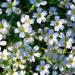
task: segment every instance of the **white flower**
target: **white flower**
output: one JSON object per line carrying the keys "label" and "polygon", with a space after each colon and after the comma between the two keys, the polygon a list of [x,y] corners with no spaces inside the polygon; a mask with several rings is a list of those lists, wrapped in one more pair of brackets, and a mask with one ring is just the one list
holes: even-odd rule
{"label": "white flower", "polygon": [[35,62],[35,57],[37,57],[37,58],[41,56],[40,52],[39,51],[38,52],[39,48],[38,46],[34,46],[32,50],[31,46],[30,49],[28,44],[26,51],[24,51],[24,57],[28,57],[28,60],[31,62]]}
{"label": "white flower", "polygon": [[49,74],[49,70],[48,69],[50,68],[50,64],[45,64],[45,61],[41,61],[40,64],[41,65],[36,66],[36,70],[39,71],[40,71],[40,75],[46,75],[47,74],[48,75]]}
{"label": "white flower", "polygon": [[41,24],[41,22],[45,22],[46,21],[46,17],[47,13],[46,11],[42,11],[42,9],[41,8],[37,8],[37,13],[33,13],[33,18],[37,18],[37,23]]}
{"label": "white flower", "polygon": [[[17,26],[18,28],[15,28],[15,30],[14,31],[15,33],[19,33],[22,32],[23,34],[26,32],[26,33],[33,33],[31,24],[33,24],[34,23],[34,19],[30,19],[29,15],[22,15],[22,17],[21,17],[21,22],[22,22],[22,24],[20,22],[17,22]],[[23,33],[24,32],[24,33]]]}
{"label": "white flower", "polygon": [[2,19],[0,22],[0,32],[3,34],[7,34],[9,29],[10,29],[10,25],[9,24],[5,19]]}
{"label": "white flower", "polygon": [[69,15],[71,20],[74,21],[75,21],[75,5],[71,4],[70,3],[70,8],[67,12],[67,15]]}
{"label": "white flower", "polygon": [[29,25],[32,24],[34,24],[34,19],[30,19],[29,15],[22,15],[21,20],[22,23],[25,23]]}
{"label": "white flower", "polygon": [[65,6],[65,7],[69,8],[70,2],[70,0],[64,0],[60,1],[60,4]]}
{"label": "white flower", "polygon": [[14,63],[13,64],[13,69],[16,70],[19,68],[23,70],[25,67],[24,63],[25,65],[25,60],[22,59],[24,58],[20,55],[20,51],[19,53],[15,53],[17,54],[16,57],[13,58]]}
{"label": "white flower", "polygon": [[74,54],[68,54],[70,55],[66,58],[67,62],[66,66],[69,68],[75,68],[75,56],[72,55]]}
{"label": "white flower", "polygon": [[44,35],[44,40],[47,44],[52,45],[55,43],[58,43],[58,39],[57,38],[59,34],[56,32],[54,34],[54,32],[51,28],[45,36]]}
{"label": "white flower", "polygon": [[[41,55],[38,51],[39,47],[37,46],[35,46],[30,53],[30,60],[29,58],[30,62],[35,62],[35,57],[40,57]],[[31,53],[32,53],[32,54],[31,55]]]}
{"label": "white flower", "polygon": [[[3,3],[2,2],[1,7],[6,8],[7,8],[6,11],[7,15],[9,16],[12,12],[16,13],[17,7],[16,7],[19,3],[19,1],[15,0],[13,2],[10,0],[6,0],[8,1]],[[15,11],[14,12],[14,10],[15,10]]]}
{"label": "white flower", "polygon": [[55,21],[51,21],[50,25],[53,26],[54,26],[54,30],[56,31],[63,30],[64,29],[64,25],[62,25],[68,22],[64,19],[60,19],[59,16],[56,16],[55,19]]}
{"label": "white flower", "polygon": [[9,54],[7,50],[5,48],[1,54],[0,53],[0,58],[2,58],[4,60],[8,60],[8,56]]}
{"label": "white flower", "polygon": [[15,28],[14,31],[15,33],[19,33],[19,37],[22,38],[24,38],[27,32],[28,35],[33,35],[32,26],[26,23],[24,24],[19,23],[21,22],[17,22],[17,27],[19,28]]}
{"label": "white flower", "polygon": [[67,34],[65,34],[61,32],[59,36],[60,39],[58,45],[61,47],[65,46],[67,48],[71,49],[73,42],[74,44],[74,39],[72,37],[72,30],[70,29],[68,29],[66,33]]}

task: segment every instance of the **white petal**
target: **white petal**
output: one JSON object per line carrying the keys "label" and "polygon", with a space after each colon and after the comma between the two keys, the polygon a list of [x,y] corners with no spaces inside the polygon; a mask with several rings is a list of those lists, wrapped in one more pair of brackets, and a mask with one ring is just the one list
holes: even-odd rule
{"label": "white petal", "polygon": [[20,31],[19,27],[18,29],[17,27],[14,31],[15,33],[19,33]]}
{"label": "white petal", "polygon": [[59,35],[56,31],[53,35],[53,37],[57,38]]}
{"label": "white petal", "polygon": [[45,61],[42,61],[41,60],[40,65],[44,66],[45,65]]}
{"label": "white petal", "polygon": [[8,7],[8,3],[3,3],[2,2],[1,7]]}
{"label": "white petal", "polygon": [[40,5],[41,4],[42,5],[46,5],[47,3],[47,1],[41,1]]}
{"label": "white petal", "polygon": [[37,18],[37,13],[33,13],[33,17],[32,15],[33,18]]}
{"label": "white petal", "polygon": [[12,13],[12,9],[8,8],[6,11],[6,12],[8,16]]}
{"label": "white petal", "polygon": [[37,23],[41,24],[41,19],[39,18],[37,18]]}
{"label": "white petal", "polygon": [[30,24],[34,24],[34,19],[31,19],[30,22]]}
{"label": "white petal", "polygon": [[75,15],[72,15],[71,18],[72,21],[75,21]]}
{"label": "white petal", "polygon": [[25,37],[25,33],[24,32],[20,32],[19,36],[20,38],[24,38]]}
{"label": "white petal", "polygon": [[33,55],[36,57],[40,57],[41,54],[39,53],[34,53]]}
{"label": "white petal", "polygon": [[50,39],[49,42],[50,45],[53,45],[54,42],[53,39]]}
{"label": "white petal", "polygon": [[11,3],[11,0],[7,0],[8,3]]}
{"label": "white petal", "polygon": [[55,24],[55,21],[51,21],[50,25],[53,26],[55,26],[56,22]]}
{"label": "white petal", "polygon": [[38,67],[37,65],[35,69],[38,71],[40,70],[40,66],[38,64]]}
{"label": "white petal", "polygon": [[21,25],[19,21],[18,20],[17,25],[20,29]]}
{"label": "white petal", "polygon": [[12,8],[12,9],[15,14],[17,9],[18,8],[14,7]]}
{"label": "white petal", "polygon": [[43,11],[42,10],[41,8],[37,8],[37,12],[39,13]]}
{"label": "white petal", "polygon": [[75,7],[72,3],[70,6],[71,9],[75,10]]}
{"label": "white petal", "polygon": [[4,46],[8,43],[6,41],[0,41],[0,45]]}
{"label": "white petal", "polygon": [[19,3],[19,1],[14,0],[13,5],[14,6],[18,5]]}
{"label": "white petal", "polygon": [[72,1],[75,3],[75,0]]}
{"label": "white petal", "polygon": [[46,64],[45,66],[48,70],[50,68],[50,64]]}
{"label": "white petal", "polygon": [[68,15],[71,15],[72,13],[71,9],[70,11],[69,9],[67,12]]}
{"label": "white petal", "polygon": [[43,36],[40,36],[38,37],[41,42],[43,40]]}
{"label": "white petal", "polygon": [[1,33],[0,36],[0,41],[1,41],[3,37]]}
{"label": "white petal", "polygon": [[54,29],[55,31],[59,31],[59,26],[55,26]]}
{"label": "white petal", "polygon": [[48,15],[47,14],[46,10],[45,12],[44,10],[41,14],[44,16]]}
{"label": "white petal", "polygon": [[59,16],[55,16],[55,20],[57,21],[61,19],[60,18]]}
{"label": "white petal", "polygon": [[33,75],[38,75],[38,73],[33,73]]}
{"label": "white petal", "polygon": [[2,13],[2,9],[0,7],[0,16]]}
{"label": "white petal", "polygon": [[35,57],[33,56],[31,56],[29,60],[31,61],[29,62],[35,62]]}

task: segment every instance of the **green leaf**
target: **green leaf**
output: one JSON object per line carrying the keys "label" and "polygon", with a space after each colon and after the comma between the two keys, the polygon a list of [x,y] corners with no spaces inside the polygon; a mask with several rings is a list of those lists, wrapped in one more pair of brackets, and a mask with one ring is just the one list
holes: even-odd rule
{"label": "green leaf", "polygon": [[63,51],[63,54],[65,54],[67,50],[65,48]]}
{"label": "green leaf", "polygon": [[29,11],[30,12],[31,12],[36,8],[34,7],[36,6],[32,5]]}
{"label": "green leaf", "polygon": [[36,0],[37,3],[40,3],[42,1],[40,0]]}

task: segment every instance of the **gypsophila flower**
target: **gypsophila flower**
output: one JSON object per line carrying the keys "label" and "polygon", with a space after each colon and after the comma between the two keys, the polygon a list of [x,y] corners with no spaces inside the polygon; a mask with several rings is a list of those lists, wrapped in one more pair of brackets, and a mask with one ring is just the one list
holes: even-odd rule
{"label": "gypsophila flower", "polygon": [[0,22],[0,33],[5,34],[7,34],[9,29],[10,29],[10,24],[4,19],[3,18]]}
{"label": "gypsophila flower", "polygon": [[70,54],[66,59],[67,61],[67,65],[65,65],[69,68],[73,68],[71,67],[75,68],[75,56],[72,55],[74,54]]}
{"label": "gypsophila flower", "polygon": [[50,68],[50,64],[45,64],[45,61],[41,61],[40,64],[41,65],[36,66],[36,70],[39,71],[40,71],[40,75],[43,75],[47,74],[48,75],[49,74],[49,70],[48,69]]}
{"label": "gypsophila flower", "polygon": [[60,4],[65,6],[65,7],[69,8],[70,2],[70,0],[62,0],[60,3]]}
{"label": "gypsophila flower", "polygon": [[27,35],[33,35],[34,33],[34,31],[32,29],[31,23],[32,25],[34,23],[34,19],[29,19],[31,18],[27,15],[22,15],[21,20],[22,24],[19,22],[17,22],[17,27],[19,28],[15,28],[14,31],[16,33],[20,33],[19,36],[20,38],[24,38],[26,35],[27,32]]}
{"label": "gypsophila flower", "polygon": [[3,8],[6,8],[6,12],[8,16],[11,15],[12,12],[16,13],[17,15],[16,11],[19,9],[16,7],[19,3],[19,1],[15,0],[12,2],[11,0],[7,0],[7,1],[1,4],[2,9]]}
{"label": "gypsophila flower", "polygon": [[46,17],[45,17],[47,14],[47,12],[42,10],[41,8],[37,8],[37,13],[34,12],[33,14],[33,18],[37,18],[37,23],[41,24],[41,22],[45,22],[46,21]]}
{"label": "gypsophila flower", "polygon": [[[28,60],[31,62],[35,62],[35,57],[37,57],[37,58],[41,56],[41,55],[38,50],[39,50],[39,47],[38,46],[34,46],[34,48],[33,49],[29,48],[31,49],[25,51],[24,54],[24,56],[30,58]],[[26,45],[29,46],[27,48],[30,46]]]}
{"label": "gypsophila flower", "polygon": [[60,19],[60,17],[59,16],[55,16],[55,21],[51,21],[50,25],[53,26],[54,26],[54,30],[56,31],[63,30],[64,29],[64,25],[62,24],[65,24],[67,21],[64,19]]}
{"label": "gypsophila flower", "polygon": [[67,14],[72,18],[69,18],[73,21],[75,21],[75,10],[74,12],[75,8],[75,5],[74,4],[70,4],[70,10],[67,11]]}

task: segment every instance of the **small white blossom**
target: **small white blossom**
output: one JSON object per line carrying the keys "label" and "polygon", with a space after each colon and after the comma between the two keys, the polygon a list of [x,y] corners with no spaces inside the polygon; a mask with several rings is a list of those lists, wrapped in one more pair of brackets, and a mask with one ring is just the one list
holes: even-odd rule
{"label": "small white blossom", "polygon": [[71,20],[74,21],[75,21],[75,5],[74,4],[70,4],[70,8],[67,12],[67,15],[69,15]]}
{"label": "small white blossom", "polygon": [[18,8],[16,7],[19,3],[19,1],[15,0],[12,2],[11,0],[7,0],[7,1],[1,4],[1,7],[6,8],[6,12],[8,16],[11,15],[12,12],[16,13],[16,12]]}
{"label": "small white blossom", "polygon": [[75,56],[72,55],[74,54],[71,54],[66,58],[67,62],[66,66],[69,68],[75,68]]}
{"label": "small white blossom", "polygon": [[41,61],[40,64],[41,65],[36,66],[36,70],[39,71],[40,71],[40,75],[44,75],[49,74],[49,70],[48,69],[50,68],[50,64],[45,64],[45,61]]}
{"label": "small white blossom", "polygon": [[37,18],[37,23],[41,24],[41,22],[45,22],[46,20],[46,18],[47,12],[42,10],[41,8],[37,8],[37,13],[33,13],[33,18]]}
{"label": "small white blossom", "polygon": [[55,21],[51,21],[50,25],[53,26],[54,26],[54,30],[56,31],[63,30],[64,29],[64,25],[62,25],[67,23],[68,22],[64,19],[60,19],[57,15],[55,18]]}

